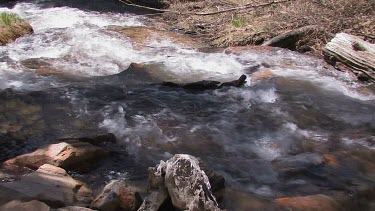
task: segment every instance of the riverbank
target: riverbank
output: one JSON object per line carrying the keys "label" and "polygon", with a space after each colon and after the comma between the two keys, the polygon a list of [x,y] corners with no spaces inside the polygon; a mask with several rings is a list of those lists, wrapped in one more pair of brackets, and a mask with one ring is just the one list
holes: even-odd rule
{"label": "riverbank", "polygon": [[315,30],[310,31],[296,43],[295,50],[302,52],[309,51],[318,56],[321,52],[323,46],[331,39],[330,34],[335,34],[343,31],[351,34],[360,36],[367,41],[374,43],[375,39],[375,17],[373,13],[375,2],[363,0],[356,1],[352,0],[348,1],[343,0],[335,1],[284,0],[278,1],[228,0],[190,1],[165,1],[169,4],[169,8],[157,18],[168,22],[171,30],[194,36],[203,38],[210,46],[221,47],[251,45],[259,45],[273,37],[292,30],[307,26],[315,26]]}

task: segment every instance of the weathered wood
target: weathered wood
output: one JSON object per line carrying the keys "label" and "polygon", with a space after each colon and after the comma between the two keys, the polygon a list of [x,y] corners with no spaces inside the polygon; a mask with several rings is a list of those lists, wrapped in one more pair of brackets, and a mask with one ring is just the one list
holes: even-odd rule
{"label": "weathered wood", "polygon": [[330,63],[334,65],[339,62],[345,65],[350,70],[353,72],[361,79],[367,78],[370,81],[375,82],[375,44],[372,44],[365,41],[356,36],[351,35],[344,33],[339,33],[327,44],[323,50],[323,54],[325,59]]}

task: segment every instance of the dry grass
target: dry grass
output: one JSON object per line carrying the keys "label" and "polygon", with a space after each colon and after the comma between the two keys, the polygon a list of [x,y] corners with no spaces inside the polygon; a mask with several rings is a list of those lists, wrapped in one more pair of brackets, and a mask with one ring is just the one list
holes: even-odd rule
{"label": "dry grass", "polygon": [[[254,44],[261,44],[263,41],[282,33],[301,27],[309,25],[317,25],[324,28],[326,32],[332,33],[336,33],[344,31],[353,34],[362,36],[367,40],[371,42],[375,42],[375,0],[292,0],[289,2],[271,5],[263,7],[245,9],[218,14],[205,16],[193,15],[184,15],[184,13],[195,12],[210,12],[243,5],[248,4],[259,4],[271,1],[269,0],[207,0],[203,1],[172,1],[169,9],[180,12],[182,14],[166,13],[161,17],[170,22],[174,28],[184,33],[193,35],[202,36],[213,46],[221,47]],[[328,39],[323,32],[317,32],[310,35],[298,43],[299,46],[309,45],[314,51],[320,51],[322,45],[326,43]]]}
{"label": "dry grass", "polygon": [[16,39],[24,35],[33,33],[33,30],[31,26],[25,21],[21,19],[16,15],[12,13],[0,13],[0,46],[3,45],[13,42]]}

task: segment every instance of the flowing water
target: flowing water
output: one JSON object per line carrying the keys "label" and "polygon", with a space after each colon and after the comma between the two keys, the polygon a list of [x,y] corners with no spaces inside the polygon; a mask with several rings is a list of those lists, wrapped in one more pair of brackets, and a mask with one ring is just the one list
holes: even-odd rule
{"label": "flowing water", "polygon": [[[363,86],[353,81],[349,75],[332,71],[319,60],[283,49],[246,51],[232,54],[213,49],[209,53],[175,43],[170,39],[151,40],[142,48],[136,48],[129,38],[114,31],[114,27],[142,26],[151,21],[145,17],[122,11],[121,7],[113,6],[109,9],[96,2],[90,7],[83,3],[78,9],[73,2],[59,1],[61,5],[54,5],[49,1],[33,1],[28,3],[15,3],[10,8],[0,7],[0,11],[15,12],[32,24],[34,34],[20,38],[14,43],[0,47],[0,159],[4,160],[35,149],[43,144],[51,143],[60,138],[85,136],[109,131],[117,136],[118,143],[106,147],[113,150],[113,156],[97,164],[94,169],[84,173],[70,172],[75,176],[94,186],[116,178],[125,178],[137,181],[145,181],[148,167],[177,153],[185,153],[199,156],[216,171],[225,177],[229,188],[268,199],[280,197],[322,193],[329,194],[343,193],[348,196],[360,186],[374,188],[375,110],[375,94],[362,94],[359,90]],[[242,73],[248,76],[246,87],[203,91],[192,91],[160,86],[159,82],[167,80],[182,83],[203,80],[217,80],[223,82],[237,79]],[[49,70],[58,71],[58,74],[42,74],[29,66],[47,64]],[[243,210],[236,201],[242,199],[232,199],[223,204],[229,210]],[[256,72],[266,70],[273,76],[269,79],[253,81]],[[144,64],[144,68],[132,67],[130,63]],[[314,163],[317,158],[323,162]]]}

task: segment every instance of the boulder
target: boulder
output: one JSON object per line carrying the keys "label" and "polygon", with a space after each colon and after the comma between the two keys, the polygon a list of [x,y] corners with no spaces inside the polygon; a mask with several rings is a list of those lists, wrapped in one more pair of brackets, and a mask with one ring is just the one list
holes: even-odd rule
{"label": "boulder", "polygon": [[326,211],[335,211],[342,210],[342,209],[338,203],[332,198],[326,195],[320,194],[316,195],[312,195],[301,197],[295,197],[279,198],[275,200],[275,202],[289,209],[289,210],[298,211],[319,211],[317,210]]}
{"label": "boulder", "polygon": [[56,209],[51,209],[51,211],[95,211],[93,210],[88,208],[76,206],[69,206],[65,207]]}
{"label": "boulder", "polygon": [[44,164],[34,172],[24,176],[18,181],[1,184],[1,186],[11,190],[11,191],[18,192],[23,194],[23,198],[36,199],[45,203],[51,206],[67,206],[72,205],[88,207],[93,199],[91,190],[85,184],[70,177],[64,169],[48,164]]}
{"label": "boulder", "polygon": [[21,167],[27,167],[32,169],[36,169],[45,164],[49,164],[67,169],[76,169],[87,164],[91,161],[96,160],[106,155],[107,153],[106,151],[96,146],[90,144],[86,142],[82,142],[75,139],[71,139],[55,144],[47,145],[42,147],[31,153],[25,154],[9,160],[5,161],[3,165],[15,165]]}
{"label": "boulder", "polygon": [[163,175],[165,174],[165,185],[171,198],[174,207],[181,210],[220,210],[215,198],[211,192],[211,186],[208,178],[204,171],[200,169],[198,159],[192,156],[183,154],[178,154],[165,162],[161,161],[158,167],[156,174]]}
{"label": "boulder", "polygon": [[123,180],[114,180],[107,184],[102,191],[90,205],[91,208],[106,211],[114,211],[120,209],[126,211],[134,211],[138,209],[142,203],[141,195],[137,192]]}
{"label": "boulder", "polygon": [[14,200],[7,203],[0,207],[0,211],[50,211],[50,207],[44,203],[36,200],[29,201],[27,202],[23,202],[18,200]]}

